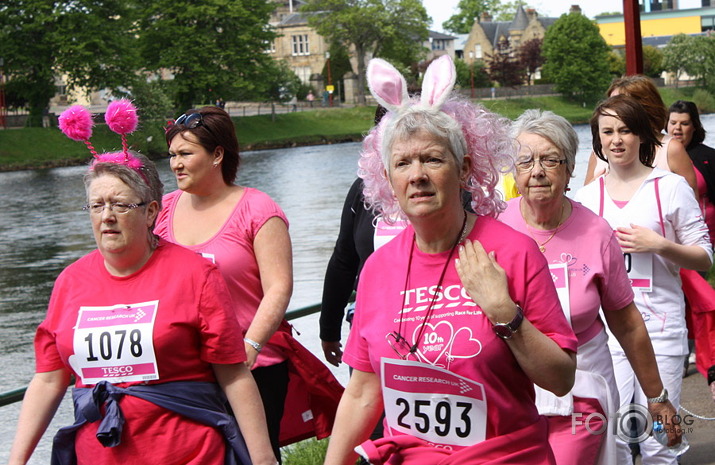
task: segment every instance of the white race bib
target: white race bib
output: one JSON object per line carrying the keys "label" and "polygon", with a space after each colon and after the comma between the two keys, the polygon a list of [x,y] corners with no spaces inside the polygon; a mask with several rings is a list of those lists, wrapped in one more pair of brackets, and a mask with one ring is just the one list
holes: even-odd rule
{"label": "white race bib", "polygon": [[652,292],[653,270],[653,256],[649,253],[623,253],[624,259],[625,267],[629,277],[633,290],[639,290],[643,292]]}
{"label": "white race bib", "polygon": [[373,243],[374,251],[386,244],[406,228],[408,222],[405,220],[395,220],[394,224],[389,224],[379,215],[375,220],[374,242]]}
{"label": "white race bib", "polygon": [[103,380],[112,383],[146,381],[159,379],[157,364],[153,344],[153,330],[158,307],[158,301],[104,307],[80,307],[73,340],[74,354],[70,361],[73,368],[80,376],[83,384],[95,384]]}
{"label": "white race bib", "polygon": [[479,443],[486,438],[487,404],[483,385],[444,369],[419,362],[386,358],[382,358],[381,362],[383,399],[387,424],[393,430],[413,436],[448,449],[459,449]]}

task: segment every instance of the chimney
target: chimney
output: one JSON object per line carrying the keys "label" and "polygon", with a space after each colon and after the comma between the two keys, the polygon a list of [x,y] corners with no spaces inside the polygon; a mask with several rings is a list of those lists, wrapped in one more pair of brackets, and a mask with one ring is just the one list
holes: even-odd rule
{"label": "chimney", "polygon": [[535,9],[531,8],[528,8],[526,11],[529,22],[531,22],[536,19],[538,15]]}
{"label": "chimney", "polygon": [[492,17],[488,12],[484,11],[481,15],[481,22],[490,22],[492,21]]}
{"label": "chimney", "polygon": [[582,14],[582,11],[579,5],[572,5],[570,8],[569,13],[575,13]]}

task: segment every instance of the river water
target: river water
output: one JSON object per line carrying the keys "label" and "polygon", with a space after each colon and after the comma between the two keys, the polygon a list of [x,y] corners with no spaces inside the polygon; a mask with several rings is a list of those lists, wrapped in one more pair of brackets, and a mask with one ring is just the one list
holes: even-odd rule
{"label": "river water", "polygon": [[[4,375],[0,377],[0,392],[26,386],[34,372],[33,338],[35,329],[43,317],[54,279],[64,267],[95,248],[88,217],[80,208],[85,202],[82,180],[85,166],[0,173],[0,333],[0,362]],[[345,195],[356,175],[359,143],[339,144],[242,153],[239,183],[267,192],[284,210],[289,218],[294,257],[294,291],[289,310],[320,302],[325,269],[337,235],[341,210]],[[47,465],[52,435],[60,426],[72,423],[71,399],[67,396],[29,464]],[[6,463],[15,429],[20,402],[0,408],[0,463]],[[292,321],[299,333],[298,339],[322,360],[317,314]],[[580,125],[576,127],[580,142],[571,195],[582,185],[590,146],[590,132],[587,126]],[[177,188],[167,160],[157,162],[167,193]],[[715,146],[715,115],[703,115],[703,123],[709,131],[708,145]],[[349,377],[345,365],[332,371],[344,385]]]}

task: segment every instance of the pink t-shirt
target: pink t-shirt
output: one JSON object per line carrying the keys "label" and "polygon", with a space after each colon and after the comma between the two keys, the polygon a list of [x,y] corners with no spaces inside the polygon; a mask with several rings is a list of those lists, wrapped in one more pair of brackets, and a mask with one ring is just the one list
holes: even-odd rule
{"label": "pink t-shirt", "polygon": [[[210,239],[202,244],[185,247],[202,255],[217,265],[227,284],[239,322],[246,331],[249,327],[263,298],[260,274],[253,247],[253,242],[258,232],[269,219],[277,216],[288,225],[288,221],[283,211],[268,195],[256,189],[245,187],[243,195],[229,218],[219,231]],[[163,196],[163,208],[157,219],[154,233],[172,242],[177,243],[172,226],[176,205],[183,191],[178,190]],[[286,358],[279,349],[267,344],[258,356],[256,367],[270,366],[282,362]]]}
{"label": "pink t-shirt", "polygon": [[[625,268],[623,256],[612,229],[606,221],[581,205],[567,199],[573,207],[571,215],[560,227],[558,233],[551,238],[545,246],[544,254],[550,266],[564,264],[568,270],[567,282],[571,323],[581,345],[590,340],[605,327],[599,316],[599,306],[607,311],[618,310],[623,308],[635,299]],[[522,233],[532,235],[539,244],[550,238],[554,230],[541,230],[528,228],[520,212],[520,203],[524,199],[516,198],[508,202],[507,210],[500,215],[499,219]]]}
{"label": "pink t-shirt", "polygon": [[[83,384],[81,376],[95,376],[98,371],[109,381],[118,373],[128,374],[127,367],[139,369],[155,361],[156,372],[150,368],[145,372],[151,380],[116,383],[122,387],[142,383],[154,384],[178,381],[216,382],[211,363],[234,364],[247,360],[243,347],[234,343],[242,331],[230,307],[230,299],[224,282],[215,266],[195,254],[173,244],[162,241],[142,269],[130,276],[118,277],[108,274],[99,251],[92,252],[66,268],[56,280],[45,320],[40,324],[35,338],[36,372],[47,372],[67,367],[75,372],[77,387],[91,387],[94,383]],[[99,422],[87,423],[78,432],[75,445],[80,463],[124,464],[129,463],[180,463],[223,464],[224,437],[214,428],[193,422],[180,415],[133,396],[125,396],[119,401],[125,420],[121,446],[104,448],[95,437]],[[157,437],[173,438],[171,441],[156,441]]]}
{"label": "pink t-shirt", "polygon": [[[426,254],[413,245],[414,229],[409,225],[400,235],[373,253],[367,261],[359,279],[355,316],[346,347],[343,360],[353,368],[381,375],[381,359],[400,359],[386,339],[386,334],[397,331],[402,318],[401,334],[412,344],[416,339],[433,295],[437,295],[433,311],[419,340],[417,353],[407,359],[422,362],[426,368],[437,367],[469,380],[464,385],[483,385],[486,410],[486,439],[506,434],[535,423],[539,418],[534,402],[533,384],[520,367],[505,341],[496,336],[488,319],[471,299],[462,285],[453,262],[448,265],[441,289],[435,289],[449,253]],[[576,352],[577,341],[563,314],[544,259],[531,240],[507,226],[489,217],[479,217],[468,238],[479,240],[487,251],[495,251],[497,261],[504,267],[509,278],[509,294],[522,307],[526,318],[562,348]],[[424,373],[425,369],[405,367],[403,372]],[[387,427],[386,435],[404,434]],[[406,275],[412,249],[412,260],[406,286]],[[395,381],[392,377],[381,381],[388,383]],[[401,376],[400,380],[409,381],[410,377]],[[385,402],[386,411],[392,407]]]}

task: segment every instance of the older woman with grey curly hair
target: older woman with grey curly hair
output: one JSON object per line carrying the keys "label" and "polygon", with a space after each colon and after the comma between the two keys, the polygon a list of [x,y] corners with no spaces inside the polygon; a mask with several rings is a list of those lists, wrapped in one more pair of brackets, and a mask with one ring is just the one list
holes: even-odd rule
{"label": "older woman with grey curly hair", "polygon": [[[657,396],[662,386],[651,344],[641,315],[633,301],[634,297],[621,251],[612,229],[607,222],[565,195],[574,169],[578,138],[573,128],[564,118],[549,111],[527,110],[514,123],[511,129],[519,150],[515,162],[517,188],[522,196],[508,202],[507,210],[498,218],[515,229],[532,237],[547,260],[565,313],[579,341],[575,387],[568,395],[558,398],[537,387],[537,404],[541,413],[547,416],[549,423],[549,439],[559,464],[608,464],[616,462],[614,436],[604,421],[618,409],[618,394],[604,325],[599,316],[599,308],[603,308],[606,323],[625,350],[629,360],[643,385],[651,386],[653,396]],[[651,414],[676,414],[671,404],[654,404]],[[607,434],[592,434],[607,430]]]}
{"label": "older woman with grey curly hair", "polygon": [[[499,175],[512,161],[513,143],[507,132],[508,121],[473,104],[450,96],[455,75],[453,62],[446,56],[435,60],[426,71],[420,100],[407,96],[405,79],[387,62],[375,58],[367,69],[372,93],[389,112],[365,140],[359,174],[365,182],[365,201],[387,217],[400,216],[409,220],[409,227],[369,257],[360,276],[354,320],[343,359],[354,370],[340,404],[325,464],[352,464],[355,448],[372,463],[422,464],[427,463],[554,463],[545,422],[534,407],[534,383],[560,395],[570,391],[574,377],[576,340],[563,315],[543,257],[530,239],[493,219],[504,207],[496,191]],[[384,407],[384,439],[365,441]],[[474,214],[464,210],[460,190],[471,191]]]}

